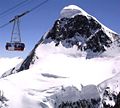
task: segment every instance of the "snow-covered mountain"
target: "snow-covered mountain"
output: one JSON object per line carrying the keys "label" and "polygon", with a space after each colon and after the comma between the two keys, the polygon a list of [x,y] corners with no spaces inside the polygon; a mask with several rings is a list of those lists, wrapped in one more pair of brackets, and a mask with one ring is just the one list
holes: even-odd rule
{"label": "snow-covered mountain", "polygon": [[0,86],[1,107],[6,108],[69,108],[113,108],[114,104],[116,108],[119,104],[119,95],[120,89],[119,70],[120,60],[119,35],[108,28],[101,23],[94,17],[90,15],[79,7],[74,5],[70,5],[62,9],[60,13],[60,18],[56,20],[53,26],[47,33],[43,35],[39,42],[36,44],[34,48],[24,61],[15,67],[1,75]]}

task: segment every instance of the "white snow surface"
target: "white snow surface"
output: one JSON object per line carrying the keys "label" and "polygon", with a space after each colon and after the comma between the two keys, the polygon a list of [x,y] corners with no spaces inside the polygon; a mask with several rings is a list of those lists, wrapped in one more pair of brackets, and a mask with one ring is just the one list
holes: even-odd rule
{"label": "white snow surface", "polygon": [[23,59],[19,57],[9,58],[5,58],[1,57],[0,60],[0,76],[5,72],[16,66],[18,64],[23,61]]}
{"label": "white snow surface", "polygon": [[[82,84],[98,84],[102,81],[113,76],[113,71],[114,65],[113,59],[104,58],[104,62],[101,58],[87,59],[85,58],[86,54],[85,52],[79,52],[81,51],[76,49],[78,48],[75,46],[72,48],[67,48],[63,47],[60,43],[59,47],[55,47],[54,42],[46,44],[44,44],[40,45],[37,49],[36,52],[36,56],[38,56],[40,60],[36,60],[35,65],[31,65],[31,67],[37,69],[37,68],[41,69],[45,73],[51,73],[51,74],[74,79],[76,78],[76,80],[72,80],[76,82],[82,82]],[[96,77],[92,78],[94,74]],[[86,78],[87,80],[84,79]],[[78,78],[78,81],[77,80]]]}
{"label": "white snow surface", "polygon": [[4,96],[9,100],[7,103],[9,107],[7,108],[34,108],[47,108],[55,108],[55,104],[57,107],[64,99],[65,103],[67,101],[75,101],[79,99],[90,99],[91,97],[95,98],[99,98],[100,96],[98,92],[99,92],[96,86],[97,85],[103,81],[116,75],[119,74],[119,70],[120,60],[118,56],[116,57],[107,57],[88,59],[85,58],[85,53],[81,53],[80,51],[77,51],[75,46],[72,48],[66,48],[61,45],[59,47],[55,47],[55,43],[53,41],[52,43],[44,44],[39,45],[35,52],[37,57],[40,58],[35,60],[34,64],[31,64],[30,69],[11,75],[2,79],[0,79],[0,90],[4,91]]}
{"label": "white snow surface", "polygon": [[75,5],[70,5],[65,7],[61,10],[60,14],[60,18],[65,18],[63,17],[70,18],[74,17],[74,16],[79,14],[82,15],[86,15],[87,16],[88,15],[84,10],[79,7]]}

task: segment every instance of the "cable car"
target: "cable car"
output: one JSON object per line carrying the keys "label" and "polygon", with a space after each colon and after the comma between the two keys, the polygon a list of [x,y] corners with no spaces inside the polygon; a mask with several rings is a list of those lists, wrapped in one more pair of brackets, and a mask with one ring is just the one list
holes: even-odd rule
{"label": "cable car", "polygon": [[5,48],[6,46],[6,50],[11,51],[23,51],[25,46],[25,44],[24,43],[16,42],[10,43],[12,42],[7,42]]}
{"label": "cable car", "polygon": [[6,47],[5,45],[6,50],[11,51],[23,51],[25,47],[25,44],[21,42],[20,32],[19,23],[19,16],[15,16],[15,18],[10,21],[13,22],[14,22],[13,29],[12,30],[11,41],[6,43]]}
{"label": "cable car", "polygon": [[18,42],[7,42],[5,48],[7,49],[5,50],[12,51],[24,51],[25,45],[24,43]]}

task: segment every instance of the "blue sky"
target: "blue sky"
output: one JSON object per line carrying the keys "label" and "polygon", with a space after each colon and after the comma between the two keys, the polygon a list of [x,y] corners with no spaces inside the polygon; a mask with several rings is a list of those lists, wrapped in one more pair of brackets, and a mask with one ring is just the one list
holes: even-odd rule
{"label": "blue sky", "polygon": [[[13,52],[7,51],[5,50],[5,46],[6,42],[10,41],[11,32],[12,28],[13,25],[11,24],[5,27],[0,29],[0,57],[17,57],[15,56],[22,57],[26,57],[30,52],[41,37],[46,32],[53,26],[54,22],[58,17],[59,19],[59,14],[62,8],[68,5],[74,4],[80,7],[90,14],[97,18],[99,21],[111,29],[115,31],[120,34],[120,14],[119,9],[120,11],[119,3],[120,5],[120,0],[50,0],[45,4],[41,6],[41,7],[34,11],[21,18],[21,22],[20,24],[22,41],[26,44],[26,47],[24,52]],[[29,0],[26,4],[18,8],[17,8],[13,11],[8,13],[3,16],[0,16],[0,25],[1,25],[7,22],[13,18],[14,16],[22,13],[30,9],[38,4],[45,0]],[[24,0],[0,0],[0,13],[14,6]]]}

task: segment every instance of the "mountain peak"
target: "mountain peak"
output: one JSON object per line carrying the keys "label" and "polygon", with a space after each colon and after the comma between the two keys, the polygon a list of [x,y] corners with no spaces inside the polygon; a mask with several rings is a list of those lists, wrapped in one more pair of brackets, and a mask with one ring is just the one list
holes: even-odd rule
{"label": "mountain peak", "polygon": [[66,17],[64,18],[70,18],[75,16],[76,15],[82,15],[80,14],[87,16],[88,15],[84,10],[79,7],[75,5],[69,5],[65,7],[61,10],[60,15],[61,19],[62,18]]}
{"label": "mountain peak", "polygon": [[96,19],[96,18],[89,14],[79,7],[75,5],[70,5],[63,8],[60,13],[60,18],[57,20],[55,22],[52,28],[45,37],[43,44],[44,43],[49,43],[53,41],[56,44],[54,45],[59,47],[60,43],[61,44],[66,48],[74,48],[74,46],[77,46],[77,50],[84,52],[88,53],[87,54],[86,58],[93,58],[93,57],[101,55],[101,54],[109,49],[115,41],[119,39],[119,38],[118,34],[114,32],[105,26]]}

